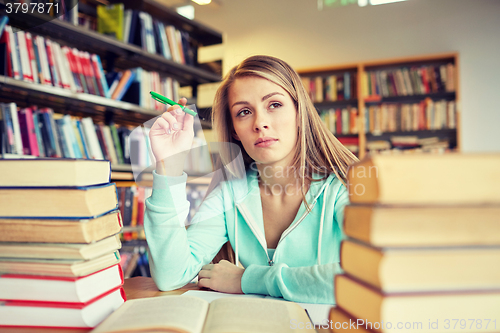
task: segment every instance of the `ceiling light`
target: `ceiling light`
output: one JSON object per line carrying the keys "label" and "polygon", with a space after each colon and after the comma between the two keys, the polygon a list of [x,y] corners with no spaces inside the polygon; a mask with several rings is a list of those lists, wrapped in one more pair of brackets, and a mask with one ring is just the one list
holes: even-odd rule
{"label": "ceiling light", "polygon": [[211,0],[191,0],[194,2],[199,5],[206,5],[211,3]]}
{"label": "ceiling light", "polygon": [[405,1],[407,0],[370,0],[370,4],[373,5],[378,5],[391,3]]}

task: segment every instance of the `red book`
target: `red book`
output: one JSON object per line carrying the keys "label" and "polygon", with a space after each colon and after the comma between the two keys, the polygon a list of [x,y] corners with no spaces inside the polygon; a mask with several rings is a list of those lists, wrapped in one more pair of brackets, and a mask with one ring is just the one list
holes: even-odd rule
{"label": "red book", "polygon": [[68,59],[69,67],[70,65],[70,70],[74,80],[77,92],[82,93],[80,92],[84,92],[80,78],[77,65],[74,58],[73,54],[70,48],[66,46],[63,46],[62,49],[63,55]]}
{"label": "red book", "polygon": [[89,92],[85,78],[84,73],[83,67],[80,56],[79,55],[79,51],[75,48],[73,49],[72,50],[72,58],[77,71],[78,75],[79,76],[82,88],[84,93],[89,93]]}
{"label": "red book", "polygon": [[342,134],[342,116],[341,114],[342,112],[340,108],[339,108],[335,111],[336,123],[335,121],[336,127],[336,133],[338,134]]}
{"label": "red book", "polygon": [[422,81],[425,91],[426,94],[429,94],[431,91],[428,78],[427,71],[425,67],[421,67],[423,68],[420,68],[421,78],[422,76]]}
{"label": "red book", "polygon": [[97,85],[95,82],[95,78],[90,60],[90,56],[89,53],[80,51],[82,52],[79,52],[80,61],[82,65],[83,72],[86,82],[89,93],[95,95],[99,95],[101,94],[97,91]]}
{"label": "red book", "polygon": [[145,204],[145,188],[143,187],[138,187],[138,210],[137,221],[137,225],[140,226],[144,225]]}
{"label": "red book", "polygon": [[18,111],[19,126],[20,125],[23,148],[24,155],[28,155],[41,156],[38,148],[38,141],[34,124],[33,117],[33,113],[31,108],[25,108]]}
{"label": "red book", "polygon": [[47,56],[49,64],[50,74],[51,72],[52,82],[53,86],[58,87],[62,87],[62,85],[59,73],[58,74],[57,69],[55,64],[55,60],[52,43],[50,40],[46,40],[46,46]]}
{"label": "red book", "polygon": [[36,59],[33,47],[33,42],[31,33],[27,32],[25,35],[27,48],[32,74],[33,82],[38,83],[40,82],[38,74],[38,68]]}
{"label": "red book", "polygon": [[0,43],[5,44],[6,62],[5,67],[6,65],[6,73],[8,77],[19,78],[19,73],[14,73],[13,69],[12,56],[12,48],[10,36],[11,32],[10,28],[9,30],[7,25],[0,39]]}
{"label": "red book", "polygon": [[109,291],[85,303],[46,302],[9,300],[4,301],[0,309],[0,326],[33,327],[81,328],[91,328],[95,327],[112,313],[126,301],[125,293],[122,286],[109,290]]}
{"label": "red book", "polygon": [[97,61],[93,55],[90,59],[90,60],[92,67],[92,68],[98,89],[99,90],[98,95],[105,97],[105,92],[101,82],[102,78],[101,75],[104,74],[100,72],[99,67]]}
{"label": "red book", "polygon": [[38,302],[86,303],[90,303],[101,295],[122,285],[124,283],[122,270],[118,264],[117,264],[85,276],[79,277],[46,276],[38,275],[10,274],[4,274],[0,276],[0,299],[7,300]]}

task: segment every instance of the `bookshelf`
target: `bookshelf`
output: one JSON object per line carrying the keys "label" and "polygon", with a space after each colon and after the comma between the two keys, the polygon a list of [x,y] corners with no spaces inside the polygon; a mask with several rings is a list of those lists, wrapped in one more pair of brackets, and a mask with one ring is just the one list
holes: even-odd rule
{"label": "bookshelf", "polygon": [[[26,153],[24,145],[20,148],[16,142],[15,150],[10,142],[7,152],[3,148],[5,131],[2,115],[8,112],[12,115],[17,107],[21,109],[31,109],[29,118],[38,119],[43,109],[49,108],[54,121],[40,126],[43,136],[36,132],[39,147],[46,151],[46,144],[59,146],[57,156],[78,157],[65,155],[69,145],[76,149],[74,143],[79,144],[83,157],[97,158],[91,151],[89,136],[85,130],[75,130],[77,142],[62,141],[67,139],[59,122],[62,115],[68,115],[82,120],[79,124],[83,128],[83,118],[91,118],[96,128],[97,140],[97,150],[101,149],[105,159],[112,161],[111,181],[116,183],[121,212],[125,226],[122,233],[124,244],[122,255],[130,249],[135,259],[140,252],[143,261],[148,262],[145,253],[146,244],[143,231],[144,201],[151,193],[152,181],[152,168],[147,168],[136,183],[130,163],[126,157],[124,148],[122,158],[116,159],[124,146],[130,136],[131,128],[145,123],[161,113],[165,108],[160,108],[152,102],[142,106],[125,98],[121,100],[106,97],[98,76],[99,70],[91,61],[88,67],[94,82],[94,93],[87,89],[83,92],[73,86],[64,85],[63,78],[66,69],[66,80],[74,74],[73,80],[88,84],[87,74],[80,72],[80,79],[74,69],[74,53],[64,53],[64,47],[91,55],[97,55],[102,63],[101,76],[114,72],[124,72],[138,68],[148,72],[146,76],[137,76],[139,82],[148,81],[143,92],[154,90],[163,94],[163,83],[160,78],[169,78],[176,82],[170,86],[174,96],[184,87],[190,88],[193,93],[188,100],[188,104],[196,103],[197,85],[221,81],[220,63],[215,67],[197,62],[198,48],[223,43],[222,34],[195,21],[186,19],[167,7],[150,0],[130,1],[85,0],[79,2],[78,9],[84,16],[96,19],[98,6],[124,2],[124,10],[133,10],[136,18],[136,35],[142,35],[139,11],[151,15],[150,21],[161,22],[187,34],[188,49],[193,61],[165,57],[165,40],[158,29],[153,34],[156,53],[132,43],[128,43],[58,18],[49,19],[42,14],[10,15],[8,25],[13,28],[14,46],[18,46],[28,31],[33,38],[34,58],[29,48],[18,49],[19,68],[23,70],[22,56],[26,56],[36,65],[28,64],[28,68],[41,68],[40,45],[35,43],[35,36],[43,37],[41,44],[48,49],[46,53],[49,70],[49,83],[33,79],[9,77],[7,69],[0,77],[0,102],[4,103],[0,109],[0,141],[2,145],[0,157],[9,158],[37,156],[41,150],[29,148],[32,153]],[[188,199],[195,193],[207,186],[210,179],[189,171],[190,176],[199,176],[188,180]],[[50,65],[49,40],[63,51],[52,51],[55,61]],[[201,128],[210,128],[211,124],[200,112]],[[63,87],[58,87],[53,78],[56,70]],[[111,128],[111,137],[106,139],[103,126]],[[0,0],[0,14],[5,15],[5,2]],[[148,146],[143,139],[148,135],[143,131],[144,137],[134,143]],[[69,68],[64,68],[57,60],[67,61]],[[110,145],[116,152],[115,158],[111,159]],[[146,159],[140,165],[149,165],[150,161]],[[149,98],[139,94],[139,101]],[[4,45],[3,52],[7,52],[7,41]],[[41,152],[40,156],[55,157]],[[22,135],[30,130],[20,129]],[[83,141],[89,147],[82,149]],[[26,37],[28,48],[31,42]],[[114,79],[107,82],[110,87]],[[7,107],[15,110],[4,111]],[[120,133],[120,129],[129,131]],[[23,32],[18,34],[16,28]],[[102,137],[98,130],[99,125]]]}
{"label": "bookshelf", "polygon": [[[460,99],[458,78],[459,58],[457,53],[441,54],[385,59],[342,65],[299,70],[305,86],[309,88],[309,94],[315,106],[327,125],[340,141],[361,158],[369,152],[393,153],[422,151],[427,152],[460,151],[460,122],[459,103]],[[346,73],[350,76],[349,99],[340,98],[341,93],[346,94],[345,82],[338,82],[339,77],[345,81]],[[332,87],[331,76],[337,76],[336,86]],[[332,94],[339,95],[332,98]]]}
{"label": "bookshelf", "polygon": [[[143,0],[125,2],[124,9],[145,12],[157,20],[188,33],[189,50],[194,53],[194,63],[181,62],[168,59],[160,52],[158,44],[155,52],[148,51],[137,45],[124,42],[89,29],[57,18],[49,19],[45,14],[29,13],[18,15],[10,15],[8,25],[31,34],[35,45],[34,36],[40,36],[54,43],[100,57],[105,72],[124,71],[129,69],[140,68],[162,77],[167,77],[175,80],[179,87],[190,87],[193,94],[188,103],[195,103],[197,86],[201,84],[221,81],[221,74],[202,64],[198,64],[196,55],[198,47],[222,44],[222,34],[197,22],[185,18],[168,8],[153,1]],[[6,75],[0,75],[0,102],[5,103],[15,102],[19,108],[28,108],[33,106],[52,109],[54,113],[79,117],[91,117],[96,124],[116,124],[120,126],[137,126],[160,114],[163,110],[151,103],[146,107],[130,102],[103,97],[103,95],[80,92],[75,92],[74,88],[61,88],[51,84],[34,83],[22,78],[15,79]],[[80,14],[95,18],[97,14],[97,5],[108,5],[119,1],[88,0],[79,2]],[[211,128],[210,121],[201,118],[201,128]],[[6,12],[6,3],[0,0],[0,12],[3,16]],[[147,91],[152,90],[159,86],[152,82],[150,87],[148,83]],[[122,169],[120,181],[126,179]],[[35,61],[41,62],[37,52]],[[117,165],[113,163],[113,171],[117,170]],[[156,35],[156,43],[162,38]],[[17,45],[20,37],[14,37]],[[136,29],[141,29],[139,21]],[[153,80],[154,76],[146,76]],[[24,66],[20,61],[18,66]],[[13,34],[18,36],[15,29]],[[38,47],[34,47],[36,53]],[[95,77],[98,83],[99,77]]]}

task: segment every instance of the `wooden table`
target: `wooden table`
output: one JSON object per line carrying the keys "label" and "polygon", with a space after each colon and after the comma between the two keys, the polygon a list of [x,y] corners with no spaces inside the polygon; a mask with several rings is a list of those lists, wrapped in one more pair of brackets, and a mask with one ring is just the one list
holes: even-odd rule
{"label": "wooden table", "polygon": [[[191,283],[181,288],[171,291],[159,291],[152,278],[144,277],[132,277],[134,278],[125,279],[123,287],[127,298],[127,300],[170,295],[180,295],[189,290],[201,290],[195,283]],[[45,329],[39,328],[2,328],[0,330],[3,333],[46,333],[50,332],[61,333],[87,333],[91,331],[91,329],[69,329],[49,328]],[[326,333],[330,331],[319,328],[318,327],[317,332],[322,333]]]}

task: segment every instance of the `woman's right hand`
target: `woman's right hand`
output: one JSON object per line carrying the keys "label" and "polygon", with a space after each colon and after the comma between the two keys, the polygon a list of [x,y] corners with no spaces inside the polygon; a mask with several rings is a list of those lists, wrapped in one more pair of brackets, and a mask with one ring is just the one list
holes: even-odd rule
{"label": "woman's right hand", "polygon": [[[157,173],[165,175],[174,176],[181,175],[186,156],[191,148],[194,136],[194,117],[182,111],[179,106],[175,105],[168,108],[155,122],[151,128],[149,135],[152,151],[156,160]],[[185,106],[187,102],[186,98],[181,98],[178,103]]]}

